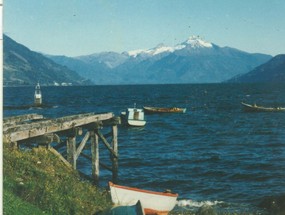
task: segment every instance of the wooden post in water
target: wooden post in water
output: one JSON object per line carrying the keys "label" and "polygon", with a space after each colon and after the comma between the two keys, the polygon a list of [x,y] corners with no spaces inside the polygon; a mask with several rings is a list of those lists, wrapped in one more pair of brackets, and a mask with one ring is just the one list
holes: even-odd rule
{"label": "wooden post in water", "polygon": [[97,134],[93,129],[91,132],[90,130],[90,135],[91,149],[92,167],[92,175],[94,179],[94,183],[95,185],[99,185],[99,172],[100,174],[99,167],[99,139]]}
{"label": "wooden post in water", "polygon": [[112,179],[114,183],[117,183],[118,179],[118,131],[117,124],[116,124],[112,126],[112,132],[113,136],[112,145],[113,150],[116,156],[113,155],[111,156],[112,160]]}
{"label": "wooden post in water", "polygon": [[67,139],[67,161],[72,165],[73,169],[76,169],[76,135],[74,134],[70,134]]}

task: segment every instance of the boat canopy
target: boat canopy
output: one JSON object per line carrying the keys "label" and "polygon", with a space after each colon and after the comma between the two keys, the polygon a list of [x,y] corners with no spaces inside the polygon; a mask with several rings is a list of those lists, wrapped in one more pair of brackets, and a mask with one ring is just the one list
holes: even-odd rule
{"label": "boat canopy", "polygon": [[143,109],[131,108],[129,108],[127,109],[128,113],[128,119],[131,120],[144,120],[144,113]]}

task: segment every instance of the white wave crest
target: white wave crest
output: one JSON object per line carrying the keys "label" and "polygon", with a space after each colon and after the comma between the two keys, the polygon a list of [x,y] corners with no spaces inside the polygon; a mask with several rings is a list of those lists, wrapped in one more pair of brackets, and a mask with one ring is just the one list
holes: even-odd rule
{"label": "white wave crest", "polygon": [[204,205],[211,206],[216,205],[224,202],[220,201],[201,201],[185,200],[179,200],[178,202],[177,200],[177,205],[181,207],[187,207],[185,206],[194,207],[202,207]]}

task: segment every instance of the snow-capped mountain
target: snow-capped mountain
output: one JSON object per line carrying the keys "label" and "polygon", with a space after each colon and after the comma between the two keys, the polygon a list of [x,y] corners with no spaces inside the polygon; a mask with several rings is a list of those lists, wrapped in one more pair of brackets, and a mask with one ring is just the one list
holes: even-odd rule
{"label": "snow-capped mountain", "polygon": [[174,51],[182,48],[183,47],[175,46],[176,47],[167,46],[163,44],[160,44],[155,47],[147,50],[142,49],[130,51],[127,52],[129,56],[133,57],[137,57],[141,55],[145,55],[152,56],[165,53],[170,53],[174,52]]}
{"label": "snow-capped mountain", "polygon": [[180,45],[179,46],[183,48],[190,48],[194,49],[201,48],[212,48],[213,46],[213,44],[205,41],[201,38],[198,36],[190,36],[187,40]]}
{"label": "snow-capped mountain", "polygon": [[82,76],[92,80],[96,84],[140,84],[183,83],[216,83],[225,81],[237,75],[246,73],[258,66],[268,61],[273,56],[262,54],[251,54],[234,48],[226,47],[221,47],[213,43],[208,42],[197,36],[190,36],[187,40],[172,47],[162,44],[150,49],[142,49],[118,53],[110,52],[98,53],[91,55],[82,57],[72,58],[64,57],[66,58],[50,57],[56,62],[76,71]]}
{"label": "snow-capped mountain", "polygon": [[141,55],[145,55],[152,56],[165,53],[172,53],[175,51],[180,50],[185,48],[190,49],[207,48],[211,48],[213,47],[212,43],[207,42],[203,40],[198,36],[191,36],[184,42],[173,47],[171,46],[167,46],[163,44],[160,44],[153,48],[149,49],[142,49],[130,51],[127,52],[128,55],[132,57],[137,57]]}
{"label": "snow-capped mountain", "polygon": [[128,55],[132,57],[137,57],[143,55],[153,56],[159,54],[161,54],[165,52],[173,52],[174,50],[174,48],[169,46],[165,46],[164,44],[161,44],[157,45],[155,48],[147,49],[148,50],[142,49],[130,51],[127,52]]}

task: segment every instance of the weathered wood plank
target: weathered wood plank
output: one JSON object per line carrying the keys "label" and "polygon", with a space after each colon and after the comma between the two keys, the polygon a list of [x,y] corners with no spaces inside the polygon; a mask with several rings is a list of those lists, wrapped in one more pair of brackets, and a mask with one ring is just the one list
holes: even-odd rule
{"label": "weathered wood plank", "polygon": [[90,131],[91,146],[92,166],[92,174],[94,179],[94,183],[97,185],[99,185],[99,172],[100,174],[99,167],[99,139],[97,133],[93,130],[94,131]]}
{"label": "weathered wood plank", "polygon": [[86,132],[85,136],[84,137],[81,142],[76,151],[76,160],[78,158],[80,154],[88,140],[90,136],[90,132]]}
{"label": "weathered wood plank", "polygon": [[52,124],[59,125],[65,124],[64,125],[64,126],[69,127],[75,127],[79,124],[83,124],[82,125],[86,124],[103,120],[106,120],[112,118],[113,114],[114,113],[107,113],[101,114],[89,113],[87,114],[83,114],[68,116],[63,117],[55,119],[51,119],[43,121],[36,122],[32,122],[28,124],[22,125],[20,125],[14,128],[12,128],[7,132],[12,131],[18,131],[27,130],[40,127],[48,126],[52,126]]}
{"label": "weathered wood plank", "polygon": [[37,122],[32,122],[22,125],[15,125],[14,127],[10,127],[6,128],[5,124],[4,126],[3,133],[5,135],[12,133],[18,132],[22,132],[26,130],[31,130],[35,128],[41,128],[45,125],[47,125],[53,122],[53,120],[49,119],[50,120],[46,120]]}
{"label": "weathered wood plank", "polygon": [[114,157],[118,157],[118,156],[114,151],[113,149],[108,142],[101,132],[98,130],[96,132],[97,134],[103,142],[104,144],[112,154]]}
{"label": "weathered wood plank", "polygon": [[28,124],[27,125],[15,128],[11,128],[5,131],[3,136],[8,140],[12,142],[29,138],[42,135],[46,133],[58,132],[76,127],[85,125],[91,123],[109,119],[113,117],[113,113],[104,113],[102,114],[81,114],[73,116],[68,117],[64,117],[57,119],[49,120],[41,122],[36,122]]}
{"label": "weathered wood plank", "polygon": [[70,136],[72,137],[68,137],[67,142],[67,159],[69,163],[73,166],[73,169],[76,169],[76,137],[74,136]]}
{"label": "weathered wood plank", "polygon": [[3,118],[3,124],[5,127],[5,124],[14,123],[30,120],[41,119],[45,118],[42,116],[44,115],[36,114],[27,114],[23,115],[15,116],[7,117]]}
{"label": "weathered wood plank", "polygon": [[18,116],[8,117],[3,119],[3,131],[4,133],[9,129],[13,128],[14,130],[16,127],[20,127],[25,126],[29,123],[32,123],[29,121],[34,120],[40,120],[44,119],[43,115],[35,114],[25,114],[27,115],[22,115]]}
{"label": "weathered wood plank", "polygon": [[42,145],[47,145],[53,142],[58,143],[60,142],[60,137],[57,135],[53,133],[50,133],[46,134],[39,136],[34,137],[20,141],[18,141],[18,144],[23,144],[21,143],[30,144],[36,143]]}
{"label": "weathered wood plank", "polygon": [[118,130],[117,125],[113,125],[112,128],[113,135],[112,146],[113,150],[115,154],[116,155],[111,156],[112,160],[112,178],[114,183],[117,183],[118,179]]}

